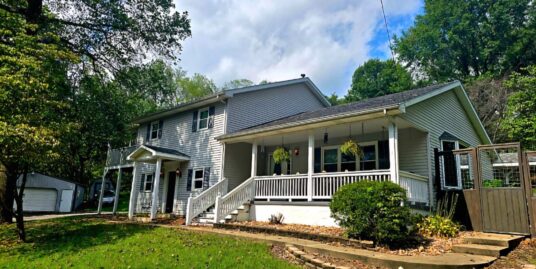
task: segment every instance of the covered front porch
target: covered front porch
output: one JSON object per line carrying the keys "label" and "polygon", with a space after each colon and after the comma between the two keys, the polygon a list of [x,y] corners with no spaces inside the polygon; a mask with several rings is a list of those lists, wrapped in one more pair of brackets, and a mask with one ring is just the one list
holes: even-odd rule
{"label": "covered front porch", "polygon": [[[430,159],[428,147],[427,133],[414,127],[409,123],[401,119],[395,120],[385,117],[365,121],[342,123],[335,123],[325,127],[287,133],[283,132],[269,135],[259,134],[252,138],[227,142],[226,149],[225,177],[229,180],[229,190],[234,189],[248,179],[254,180],[254,200],[320,201],[329,200],[338,188],[344,185],[362,180],[389,181],[399,184],[407,190],[409,202],[429,205],[429,163]],[[340,146],[350,138],[358,143],[363,154],[356,156],[347,155],[341,152]],[[290,159],[279,164],[274,162],[273,153],[279,146],[289,151]],[[243,173],[248,162],[250,173]],[[239,159],[236,155],[243,155]]]}

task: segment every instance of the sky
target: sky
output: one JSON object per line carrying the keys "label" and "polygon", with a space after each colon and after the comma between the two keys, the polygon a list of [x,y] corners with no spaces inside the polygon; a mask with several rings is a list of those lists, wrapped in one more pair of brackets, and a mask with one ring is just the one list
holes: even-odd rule
{"label": "sky", "polygon": [[[391,57],[380,4],[380,0],[356,0],[352,1],[336,0],[325,1],[301,0],[262,0],[258,1],[218,0],[175,0],[177,10],[188,11],[191,22],[192,36],[183,42],[183,48],[178,65],[190,74],[199,73],[207,76],[219,86],[232,79],[249,79],[256,83],[263,80],[276,81],[298,78],[301,74],[305,74],[327,95],[333,93],[344,96],[350,87],[352,75],[356,68],[368,59],[374,58],[387,59]],[[415,17],[423,11],[423,0],[384,0],[384,6],[391,35],[400,33],[412,25]]]}

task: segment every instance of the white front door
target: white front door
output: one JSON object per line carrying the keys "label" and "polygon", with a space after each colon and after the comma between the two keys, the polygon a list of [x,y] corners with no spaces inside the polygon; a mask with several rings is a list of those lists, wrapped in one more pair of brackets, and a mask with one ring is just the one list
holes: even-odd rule
{"label": "white front door", "polygon": [[62,212],[71,212],[72,205],[73,191],[74,190],[62,190],[61,196],[60,207],[59,211]]}

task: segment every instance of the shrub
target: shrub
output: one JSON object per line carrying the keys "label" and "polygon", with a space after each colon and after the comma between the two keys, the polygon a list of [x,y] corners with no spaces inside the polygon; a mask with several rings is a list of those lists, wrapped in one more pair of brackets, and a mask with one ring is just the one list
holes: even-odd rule
{"label": "shrub", "polygon": [[278,213],[276,214],[272,214],[269,219],[269,223],[272,224],[276,224],[278,225],[283,224],[284,217],[282,213]]}
{"label": "shrub", "polygon": [[274,151],[272,155],[272,157],[274,161],[275,164],[279,164],[289,160],[290,159],[290,155],[288,151],[288,150],[283,147],[277,147]]}
{"label": "shrub", "polygon": [[447,237],[453,237],[457,235],[461,227],[451,219],[437,214],[428,216],[424,217],[418,224],[417,222],[417,227],[419,231],[422,235],[430,236]]}
{"label": "shrub", "polygon": [[494,188],[503,187],[503,181],[500,179],[492,179],[490,180],[484,180],[483,182],[483,186],[487,188]]}
{"label": "shrub", "polygon": [[386,244],[390,245],[399,243],[407,238],[409,234],[407,225],[411,225],[411,216],[410,211],[406,204],[407,199],[405,190],[396,184],[389,182],[362,181],[341,187],[333,196],[330,206],[332,216],[338,223],[341,227],[345,228],[349,237],[372,240],[376,244]]}

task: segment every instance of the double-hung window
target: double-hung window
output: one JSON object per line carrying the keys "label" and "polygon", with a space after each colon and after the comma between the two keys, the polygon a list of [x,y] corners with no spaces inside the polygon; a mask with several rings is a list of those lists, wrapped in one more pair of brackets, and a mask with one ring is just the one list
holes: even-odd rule
{"label": "double-hung window", "polygon": [[192,185],[194,190],[198,190],[203,188],[204,170],[204,168],[193,169]]}
{"label": "double-hung window", "polygon": [[153,183],[154,177],[153,179],[153,174],[145,174],[143,175],[144,179],[144,188],[143,186],[144,191],[149,192],[153,190]]}
{"label": "double-hung window", "polygon": [[362,152],[362,156],[360,156],[360,170],[373,170],[377,168],[377,150],[376,144],[369,144],[367,145],[360,145],[361,150]]}
{"label": "double-hung window", "polygon": [[[461,165],[459,155],[445,154],[442,159],[441,168],[441,172],[443,187],[445,189],[461,189]],[[444,152],[451,152],[455,150],[460,149],[459,141],[447,140],[441,140],[441,150]]]}
{"label": "double-hung window", "polygon": [[208,128],[209,118],[209,109],[208,107],[200,110],[199,109],[198,116],[198,130],[206,129]]}
{"label": "double-hung window", "polygon": [[155,122],[151,122],[150,127],[151,128],[150,133],[150,138],[151,140],[159,138],[161,136],[160,134],[162,131],[161,126],[159,121],[153,121]]}
{"label": "double-hung window", "polygon": [[338,172],[362,170],[373,170],[378,168],[378,151],[377,142],[372,142],[370,143],[364,143],[359,145],[363,154],[359,156],[348,155],[341,152],[340,150],[340,146],[330,146],[322,148],[322,170],[326,172]]}

